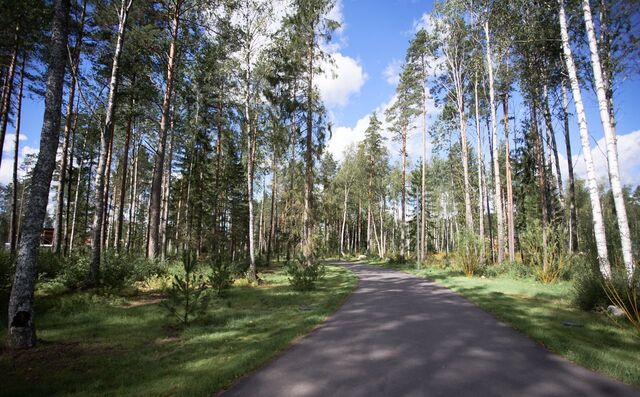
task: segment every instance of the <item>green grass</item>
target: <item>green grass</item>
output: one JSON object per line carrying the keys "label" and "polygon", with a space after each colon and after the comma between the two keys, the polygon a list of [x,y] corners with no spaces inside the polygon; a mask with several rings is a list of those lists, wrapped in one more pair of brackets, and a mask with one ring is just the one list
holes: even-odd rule
{"label": "green grass", "polygon": [[[408,272],[434,281],[459,293],[497,318],[530,337],[550,350],[574,362],[632,385],[640,386],[640,338],[635,329],[623,321],[617,324],[604,313],[586,312],[573,307],[571,303],[573,288],[570,282],[562,281],[546,285],[529,278],[518,279],[507,275],[490,278],[475,277],[467,278],[459,271],[448,268],[428,266],[417,271],[414,264],[396,265],[378,262],[370,263]],[[564,321],[571,321],[578,326],[563,325]]]}
{"label": "green grass", "polygon": [[[326,276],[313,291],[300,293],[292,290],[282,270],[262,274],[266,283],[258,287],[239,283],[231,289],[227,297],[213,302],[205,315],[183,331],[175,326],[158,303],[160,296],[150,293],[128,298],[92,295],[88,293],[39,296],[36,303],[39,344],[34,350],[13,353],[6,350],[0,354],[0,372],[2,376],[0,396],[171,396],[175,395],[210,396],[229,385],[237,378],[258,367],[268,359],[284,349],[296,338],[308,332],[337,308],[356,285],[356,276],[344,268],[328,265]],[[6,339],[6,326],[2,327],[0,338]]]}

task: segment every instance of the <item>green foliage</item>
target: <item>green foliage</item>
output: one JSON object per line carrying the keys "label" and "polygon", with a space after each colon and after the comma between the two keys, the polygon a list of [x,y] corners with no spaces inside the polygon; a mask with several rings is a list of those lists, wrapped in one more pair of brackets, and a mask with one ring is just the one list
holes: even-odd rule
{"label": "green foliage", "polygon": [[572,259],[572,255],[564,246],[565,237],[562,229],[548,226],[543,228],[538,222],[531,222],[520,238],[521,243],[526,254],[526,258],[531,267],[536,278],[546,284],[554,282],[559,279],[568,268]]}
{"label": "green foliage", "polygon": [[572,301],[573,305],[583,310],[588,311],[593,310],[599,307],[603,307],[607,305],[609,301],[606,293],[603,287],[604,280],[599,270],[597,259],[592,257],[578,256],[576,262],[575,270],[573,276],[573,288]]}
{"label": "green foliage", "polygon": [[458,265],[467,277],[471,277],[478,272],[482,265],[480,260],[481,256],[482,245],[483,243],[474,232],[465,230],[460,235],[456,245],[457,253],[456,251],[457,263]]}
{"label": "green foliage", "polygon": [[5,292],[8,292],[11,286],[14,270],[15,262],[11,256],[8,251],[0,250],[0,295],[4,295]]}
{"label": "green foliage", "polygon": [[55,278],[60,272],[65,264],[65,260],[60,256],[51,252],[50,250],[46,249],[41,249],[38,254],[37,265],[38,274],[40,277],[51,278]]}
{"label": "green foliage", "polygon": [[114,251],[108,251],[103,254],[99,285],[104,288],[109,289],[120,289],[126,287],[132,286],[137,282],[142,282],[152,277],[166,275],[166,268],[160,260],[150,260],[141,256],[122,254],[118,254]]}
{"label": "green foliage", "polygon": [[88,255],[81,252],[73,252],[64,262],[55,280],[60,282],[64,287],[70,290],[77,290],[84,287],[90,266],[90,258]]}
{"label": "green foliage", "polygon": [[640,275],[640,271],[636,270],[631,280],[628,279],[623,266],[617,266],[617,271],[613,271],[612,278],[604,281],[603,288],[611,303],[621,309],[627,319],[637,331],[637,336],[640,336],[640,287],[639,283]]}
{"label": "green foliage", "polygon": [[162,302],[162,306],[168,311],[169,316],[174,317],[184,326],[187,326],[191,320],[204,312],[208,305],[209,299],[206,293],[206,285],[202,274],[197,273],[198,263],[194,254],[188,253],[184,253],[182,262],[183,266],[182,272],[178,274],[174,275],[172,285],[167,292],[167,299]]}
{"label": "green foliage", "polygon": [[285,267],[289,282],[294,290],[299,291],[305,291],[314,290],[316,282],[323,278],[326,272],[325,266],[319,262],[315,261],[309,261],[301,255],[297,260],[285,263]]}
{"label": "green foliage", "polygon": [[485,266],[482,270],[483,275],[493,278],[498,277],[503,277],[513,279],[524,279],[532,276],[532,269],[524,263],[517,261],[504,261],[502,264]]}
{"label": "green foliage", "polygon": [[225,295],[228,289],[230,289],[233,284],[235,274],[234,269],[231,263],[223,258],[219,256],[214,259],[209,259],[209,264],[211,272],[208,278],[208,283],[211,287],[216,292],[217,296],[221,297]]}
{"label": "green foliage", "polygon": [[[122,254],[118,254],[114,251],[106,251],[103,255],[98,284],[100,288],[107,290],[117,290],[134,286],[138,282],[143,282],[153,277],[166,275],[166,264],[158,260],[149,260],[141,256]],[[87,252],[78,251],[73,253],[60,263],[60,269],[54,279],[70,290],[77,290],[85,287],[90,265],[90,256]]]}

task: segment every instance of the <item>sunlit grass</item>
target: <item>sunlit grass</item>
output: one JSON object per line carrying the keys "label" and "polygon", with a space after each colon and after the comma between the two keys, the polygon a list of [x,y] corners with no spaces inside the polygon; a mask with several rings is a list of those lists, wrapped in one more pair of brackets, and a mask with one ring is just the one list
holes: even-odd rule
{"label": "sunlit grass", "polygon": [[[299,293],[290,288],[285,274],[279,270],[262,274],[266,282],[258,288],[241,283],[232,289],[227,297],[213,302],[205,316],[195,321],[189,328],[182,330],[175,326],[155,299],[147,299],[150,292],[127,298],[98,296],[85,293],[40,296],[36,303],[39,345],[28,352],[11,353],[6,351],[0,354],[1,396],[128,396],[132,395],[149,396],[183,395],[188,396],[211,396],[288,346],[295,338],[308,332],[337,308],[356,284],[356,276],[345,268],[329,266],[325,277],[314,291]],[[6,328],[3,323],[0,338],[6,338]]]}
{"label": "sunlit grass", "polygon": [[395,265],[380,261],[372,261],[368,263],[404,271],[432,280],[461,294],[497,318],[530,337],[550,350],[563,356],[583,366],[597,371],[627,383],[640,386],[640,340],[631,326],[622,322],[615,324],[605,313],[586,312],[571,306],[572,284],[568,281],[560,281],[550,284],[543,284],[531,278],[516,278],[505,275],[493,278],[479,277],[468,278],[460,271],[446,267],[442,267],[444,258],[436,258],[438,266],[424,266],[418,270],[414,264]]}

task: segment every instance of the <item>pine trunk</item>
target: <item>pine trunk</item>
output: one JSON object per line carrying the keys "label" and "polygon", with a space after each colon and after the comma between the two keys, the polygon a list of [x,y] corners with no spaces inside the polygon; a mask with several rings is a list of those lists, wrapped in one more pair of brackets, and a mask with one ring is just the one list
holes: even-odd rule
{"label": "pine trunk", "polygon": [[53,11],[53,22],[51,28],[51,41],[49,47],[44,113],[38,158],[33,171],[28,201],[22,227],[22,235],[8,307],[8,343],[10,347],[20,349],[32,348],[36,343],[36,338],[33,306],[35,285],[37,276],[36,265],[37,254],[46,211],[50,186],[56,163],[56,154],[59,141],[60,119],[66,61],[66,50],[68,38],[68,17],[70,6],[70,0],[55,0]]}
{"label": "pine trunk", "polygon": [[115,109],[116,104],[115,100],[119,77],[119,62],[124,42],[124,36],[127,19],[132,0],[122,0],[119,16],[119,22],[116,46],[113,57],[108,97],[105,114],[106,112],[105,120],[100,140],[100,154],[96,173],[95,194],[93,228],[91,247],[92,252],[90,272],[88,281],[90,285],[95,285],[98,279],[101,257],[103,238],[103,222],[105,202],[105,187],[106,189],[105,176],[107,171],[108,151],[113,137]]}
{"label": "pine trunk", "polygon": [[18,166],[19,144],[19,140],[21,128],[21,117],[23,93],[25,65],[26,61],[26,57],[24,55],[21,68],[16,117],[16,125],[15,134],[13,167],[12,180],[12,199],[11,212],[10,235],[10,251],[12,258],[15,255],[17,246],[18,230],[18,177]]}
{"label": "pine trunk", "polygon": [[166,71],[166,85],[163,98],[162,109],[159,132],[159,139],[154,158],[154,167],[151,188],[149,206],[149,225],[147,247],[147,257],[154,258],[158,256],[160,247],[159,235],[162,197],[162,183],[164,172],[165,152],[167,140],[167,133],[170,114],[170,106],[173,87],[174,71],[176,65],[177,57],[176,50],[178,37],[181,8],[184,0],[176,0],[173,10],[171,32],[171,41],[169,47],[167,68]]}

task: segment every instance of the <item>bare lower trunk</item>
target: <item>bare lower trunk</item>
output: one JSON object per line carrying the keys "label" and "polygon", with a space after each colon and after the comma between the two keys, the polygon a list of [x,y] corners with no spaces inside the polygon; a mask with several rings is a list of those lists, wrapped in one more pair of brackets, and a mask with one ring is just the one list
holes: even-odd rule
{"label": "bare lower trunk", "polygon": [[481,129],[480,126],[479,111],[478,94],[477,85],[478,87],[477,71],[474,80],[474,91],[475,121],[477,140],[477,145],[478,159],[477,163],[478,185],[478,211],[479,231],[479,235],[481,243],[481,262],[483,261],[485,256],[484,215],[484,206],[483,202],[484,196],[483,172],[484,166]]}
{"label": "bare lower trunk", "polygon": [[15,134],[13,167],[12,184],[12,198],[11,213],[10,236],[10,251],[12,258],[16,252],[18,234],[17,234],[19,218],[18,217],[18,165],[19,141],[21,126],[21,116],[23,92],[24,80],[24,72],[26,60],[26,56],[24,56],[21,69],[16,116],[16,125]]}
{"label": "bare lower trunk", "polygon": [[403,258],[408,248],[408,244],[406,244],[406,198],[406,170],[407,154],[406,150],[407,140],[407,127],[403,125],[402,136],[402,150],[401,154],[402,160],[401,193],[401,212],[400,229],[401,235],[400,254]]}
{"label": "bare lower trunk", "polygon": [[508,95],[506,92],[503,97],[504,128],[505,140],[505,162],[506,184],[506,210],[507,232],[508,246],[509,260],[513,262],[515,259],[515,232],[513,204],[513,195],[512,174],[510,158],[510,145],[509,138],[508,115]]}
{"label": "bare lower trunk", "polygon": [[491,123],[493,140],[493,155],[494,181],[494,206],[496,211],[497,227],[497,240],[498,244],[497,251],[497,262],[500,263],[503,261],[504,253],[504,229],[501,196],[500,190],[501,186],[499,161],[498,154],[498,136],[496,115],[494,85],[493,68],[491,52],[489,29],[488,21],[485,20],[484,27],[486,42],[486,60],[489,78],[490,100]]}
{"label": "bare lower trunk", "polygon": [[132,132],[133,115],[130,114],[127,120],[126,131],[122,162],[121,180],[119,200],[116,231],[115,236],[115,247],[118,254],[121,251],[124,216],[124,208],[127,189],[127,178],[129,149]]}
{"label": "bare lower trunk", "polygon": [[589,0],[582,0],[585,25],[589,44],[591,62],[598,101],[598,105],[607,148],[607,153],[609,176],[615,207],[622,248],[622,253],[628,279],[631,284],[635,271],[635,265],[633,256],[631,238],[622,186],[620,179],[616,130],[611,118],[610,106],[613,98],[608,98],[600,60],[591,12]]}
{"label": "bare lower trunk", "polygon": [[173,11],[172,20],[172,36],[169,48],[166,75],[166,84],[162,106],[162,114],[160,122],[159,139],[154,159],[154,168],[152,180],[149,207],[149,224],[147,248],[147,256],[154,259],[159,253],[160,246],[159,234],[161,209],[162,181],[164,173],[165,152],[170,111],[170,106],[173,87],[174,72],[176,61],[176,50],[181,8],[184,0],[176,0]]}
{"label": "bare lower trunk", "polygon": [[571,252],[578,252],[577,222],[576,197],[575,188],[573,166],[572,154],[570,138],[568,105],[568,99],[566,89],[566,82],[563,77],[561,85],[563,109],[563,113],[564,131],[568,169],[569,191],[569,244],[569,248]]}
{"label": "bare lower trunk", "polygon": [[[11,107],[11,100],[13,89],[13,83],[20,46],[20,25],[17,21],[14,36],[14,44],[10,62],[8,69],[7,78],[2,97],[2,107],[0,117],[0,151],[4,147],[4,143]],[[2,153],[0,153],[0,165],[2,160]]]}
{"label": "bare lower trunk", "polygon": [[346,225],[347,211],[347,204],[348,200],[349,188],[345,185],[345,190],[343,212],[343,217],[341,231],[340,248],[340,252],[343,257],[346,256],[344,250],[344,238]]}
{"label": "bare lower trunk", "polygon": [[48,60],[44,113],[38,158],[34,167],[22,230],[22,234],[8,309],[8,345],[13,348],[24,349],[33,347],[36,343],[36,338],[33,305],[35,284],[37,275],[36,266],[37,253],[44,221],[52,175],[55,167],[60,127],[60,119],[66,60],[65,56],[68,37],[68,17],[70,5],[70,0],[56,0],[54,4]]}
{"label": "bare lower trunk", "polygon": [[565,62],[573,94],[576,113],[580,128],[580,132],[583,154],[587,170],[587,179],[592,211],[593,226],[600,270],[603,276],[608,280],[611,276],[611,269],[608,257],[605,231],[598,189],[589,140],[589,133],[576,69],[569,41],[564,4],[564,0],[559,0],[560,5],[559,14],[559,18],[561,30],[561,37]]}
{"label": "bare lower trunk", "polygon": [[117,39],[115,51],[113,56],[108,98],[107,103],[105,121],[100,140],[100,154],[96,173],[95,194],[93,228],[91,247],[92,251],[90,272],[88,282],[89,285],[95,285],[98,279],[101,257],[103,238],[103,223],[105,195],[105,175],[107,171],[107,165],[109,146],[112,139],[115,121],[114,120],[116,102],[115,101],[116,92],[118,87],[119,73],[119,61],[124,42],[124,36],[127,19],[132,0],[122,0],[119,16],[119,22]]}
{"label": "bare lower trunk", "polygon": [[61,164],[58,181],[56,200],[56,209],[54,221],[54,230],[52,246],[53,253],[59,253],[63,236],[62,232],[64,205],[64,198],[65,184],[67,176],[67,162],[70,139],[72,128],[73,114],[73,106],[75,98],[76,87],[79,70],[79,61],[83,35],[86,4],[85,0],[80,19],[80,26],[78,35],[73,54],[71,68],[71,80],[69,88],[68,99],[62,149]]}
{"label": "bare lower trunk", "polygon": [[172,114],[171,129],[169,140],[169,155],[167,161],[167,172],[164,173],[162,187],[162,202],[161,223],[159,232],[160,236],[161,250],[161,257],[163,260],[166,258],[168,241],[168,236],[167,232],[169,215],[169,203],[171,184],[171,174],[173,159],[174,142],[175,136],[173,124],[173,116]]}

